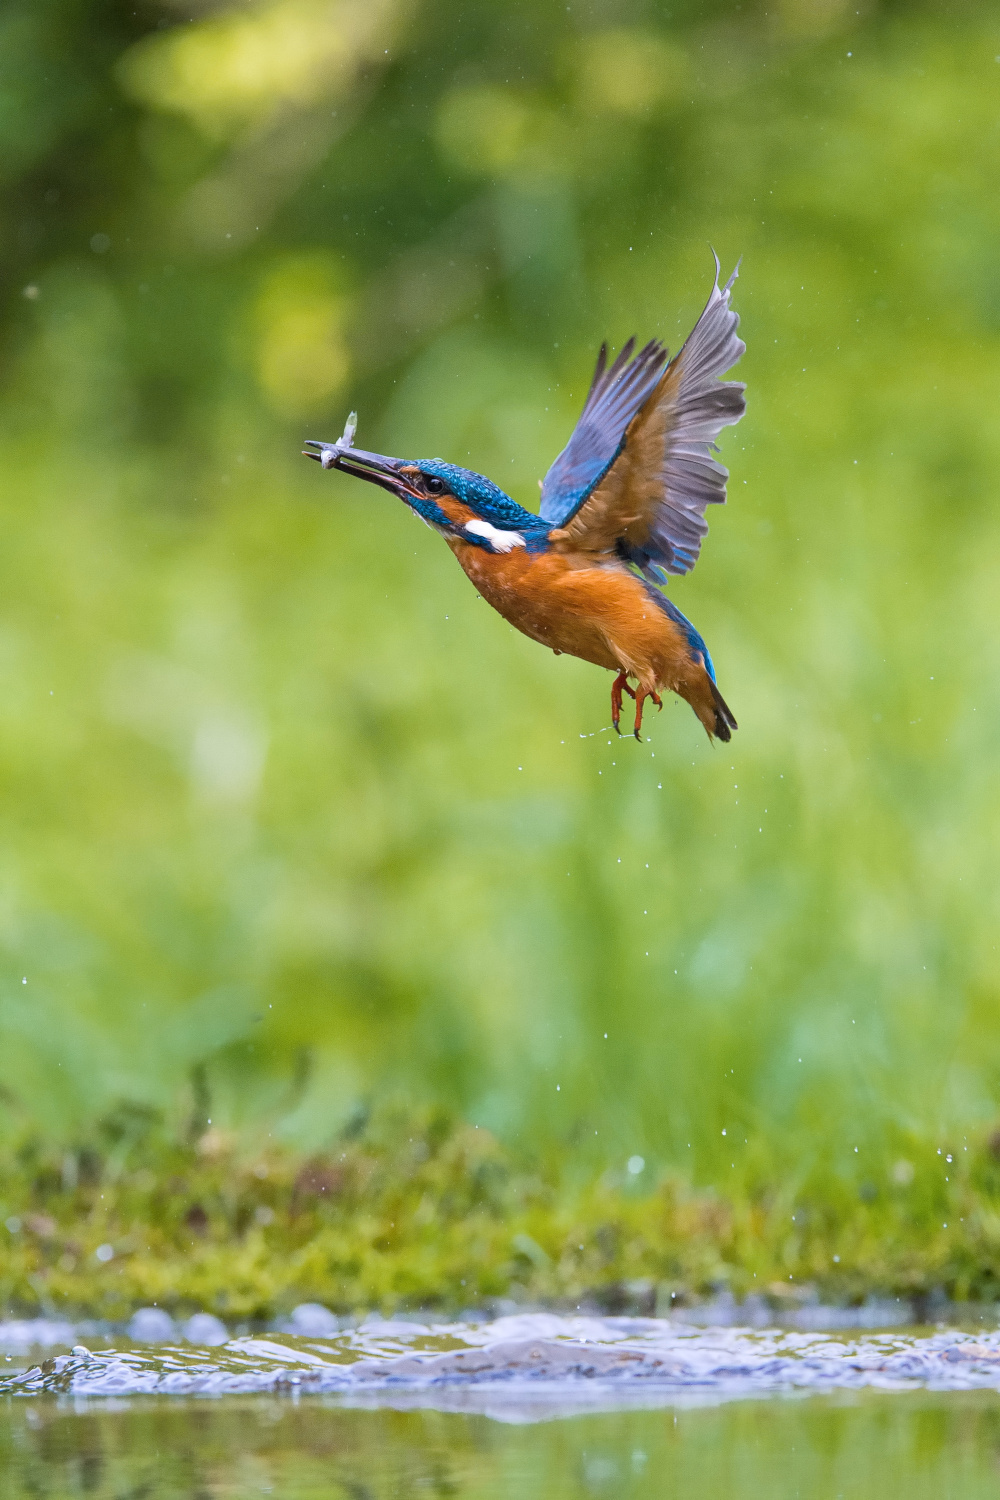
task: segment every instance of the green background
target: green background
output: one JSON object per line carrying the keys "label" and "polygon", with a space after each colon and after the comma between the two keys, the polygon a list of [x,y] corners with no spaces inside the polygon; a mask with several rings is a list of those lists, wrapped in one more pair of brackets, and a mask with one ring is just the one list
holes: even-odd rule
{"label": "green background", "polygon": [[[67,1139],[123,1099],[181,1119],[205,1104],[215,1125],[315,1148],[379,1097],[448,1105],[516,1147],[618,1172],[629,1155],[725,1188],[746,1169],[905,1183],[910,1154],[961,1145],[995,1119],[1000,1070],[997,1012],[998,608],[1000,13],[990,5],[543,2],[516,0],[258,0],[237,5],[11,0],[0,23],[2,333],[0,431],[0,1121]],[[738,279],[749,413],[722,441],[732,480],[695,574],[670,590],[708,640],[740,733],[712,748],[688,708],[670,701],[642,746],[609,734],[608,676],[519,637],[475,595],[444,546],[390,497],[302,460],[303,437],[335,438],[356,406],[360,445],[396,455],[441,456],[485,472],[527,505],[576,418],[601,338],[683,338],[711,288],[711,244]]]}

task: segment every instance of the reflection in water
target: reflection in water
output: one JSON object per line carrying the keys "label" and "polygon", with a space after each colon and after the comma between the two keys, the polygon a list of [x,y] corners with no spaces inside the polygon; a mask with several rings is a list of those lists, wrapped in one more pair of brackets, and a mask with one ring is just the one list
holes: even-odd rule
{"label": "reflection in water", "polygon": [[287,1500],[439,1496],[488,1500],[558,1500],[562,1497],[683,1497],[687,1500],[788,1500],[800,1496],[815,1500],[933,1500],[995,1496],[1000,1455],[1000,1411],[990,1393],[936,1394],[921,1392],[902,1397],[874,1394],[737,1404],[683,1411],[623,1412],[524,1425],[495,1423],[488,1418],[431,1411],[345,1410],[320,1399],[230,1398],[221,1401],[11,1402],[0,1410],[0,1461],[7,1500],[66,1500],[83,1495],[93,1500],[216,1500],[273,1494]]}

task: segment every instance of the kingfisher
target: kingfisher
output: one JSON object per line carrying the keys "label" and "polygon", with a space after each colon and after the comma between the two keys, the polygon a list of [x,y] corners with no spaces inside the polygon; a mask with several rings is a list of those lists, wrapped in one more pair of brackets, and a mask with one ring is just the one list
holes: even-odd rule
{"label": "kingfisher", "polygon": [[707,528],[706,506],[725,502],[728,472],[714,455],[721,428],[737,423],[745,412],[745,384],[720,379],[746,351],[729,298],[740,264],[721,288],[716,256],[714,286],[700,318],[674,358],[657,338],[637,352],[630,338],[609,366],[607,344],[602,345],[584,408],[567,444],[542,479],[539,514],[524,508],[485,476],[441,459],[407,460],[371,453],[354,447],[357,417],[352,413],[338,442],[306,440],[304,456],[389,490],[443,537],[476,589],[511,625],[558,655],[567,653],[616,673],[610,694],[613,727],[620,733],[623,693],[635,701],[634,735],[640,740],[645,700],[662,707],[662,692],[672,691],[688,702],[711,738],[728,741],[737,724],[718,687],[711,655],[700,633],[663,591],[668,575],[686,575],[696,563]]}

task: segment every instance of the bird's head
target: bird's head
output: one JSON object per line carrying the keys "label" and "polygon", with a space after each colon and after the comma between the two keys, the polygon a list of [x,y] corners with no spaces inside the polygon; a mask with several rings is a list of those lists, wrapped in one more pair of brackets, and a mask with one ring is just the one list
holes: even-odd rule
{"label": "bird's head", "polygon": [[426,460],[406,460],[372,453],[353,447],[356,418],[353,412],[338,443],[307,440],[303,455],[319,461],[324,468],[334,468],[380,486],[400,498],[428,524],[450,538],[470,542],[494,552],[505,552],[528,544],[547,534],[549,527],[536,515],[524,509],[485,476],[437,458]]}

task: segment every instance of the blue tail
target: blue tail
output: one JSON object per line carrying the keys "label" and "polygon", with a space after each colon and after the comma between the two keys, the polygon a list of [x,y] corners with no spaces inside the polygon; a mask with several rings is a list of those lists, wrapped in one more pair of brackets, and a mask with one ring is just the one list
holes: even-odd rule
{"label": "blue tail", "polygon": [[649,593],[672,621],[679,626],[694,660],[700,659],[710,680],[715,710],[715,736],[726,743],[731,739],[731,732],[739,727],[735,718],[718,689],[714,665],[705,641],[692,623],[665,594],[658,589],[647,585]]}

